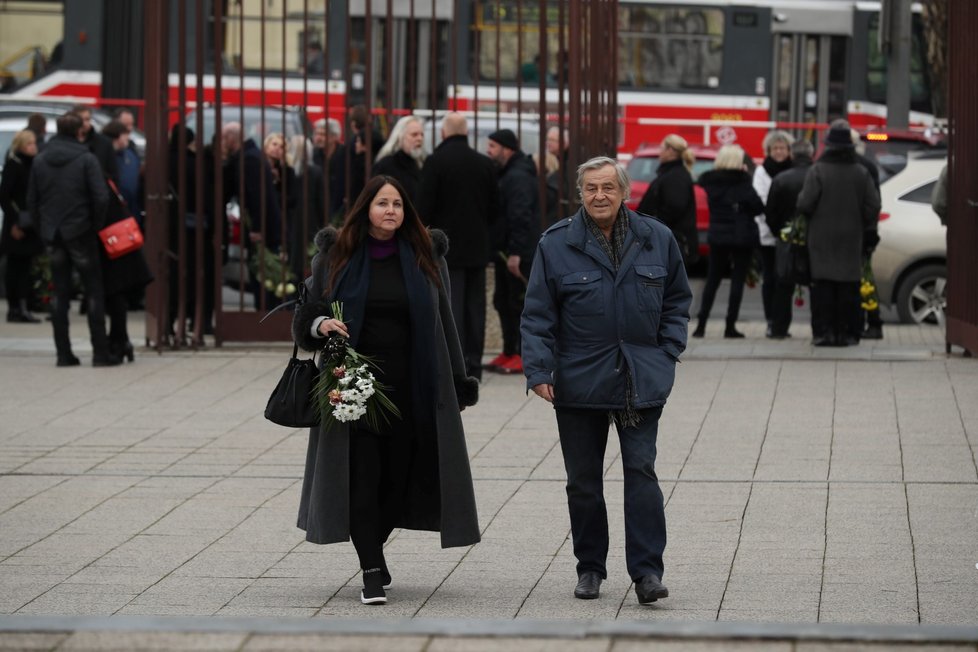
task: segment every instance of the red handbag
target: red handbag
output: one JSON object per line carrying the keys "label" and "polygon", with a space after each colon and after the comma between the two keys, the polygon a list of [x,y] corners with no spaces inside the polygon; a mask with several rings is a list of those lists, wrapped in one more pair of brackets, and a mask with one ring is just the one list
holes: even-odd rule
{"label": "red handbag", "polygon": [[98,233],[109,259],[115,259],[137,250],[143,246],[144,240],[143,235],[136,221],[132,216],[112,224],[102,229]]}
{"label": "red handbag", "polygon": [[[141,248],[144,242],[143,235],[135,218],[131,216],[111,224],[102,229],[98,233],[109,259],[116,259]],[[128,212],[125,200],[119,192],[116,185],[111,179],[107,179],[108,185],[116,198]]]}

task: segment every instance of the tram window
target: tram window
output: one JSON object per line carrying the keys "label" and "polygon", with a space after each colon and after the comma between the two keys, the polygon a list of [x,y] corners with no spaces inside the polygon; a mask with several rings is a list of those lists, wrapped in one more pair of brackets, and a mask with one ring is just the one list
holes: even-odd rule
{"label": "tram window", "polygon": [[12,91],[23,84],[27,84],[47,71],[59,67],[63,62],[63,43],[64,25],[63,4],[59,2],[27,0],[20,2],[0,2],[0,25],[7,27],[0,30],[0,93]]}
{"label": "tram window", "polygon": [[722,57],[724,14],[721,9],[666,7],[653,7],[637,5],[624,5],[619,8],[619,85],[630,88],[659,88],[670,89],[715,87],[722,71]]}
{"label": "tram window", "polygon": [[[475,24],[472,29],[474,44],[478,57],[478,75],[481,80],[496,80],[497,74],[500,80],[506,82],[520,81],[537,84],[540,72],[539,43],[539,6],[535,3],[524,3],[521,7],[514,2],[477,3]],[[547,47],[546,78],[548,83],[556,84],[558,75],[557,54],[559,50],[559,9],[556,3],[552,2],[547,5]]]}
{"label": "tram window", "polygon": [[[926,73],[925,43],[919,16],[914,14],[911,33],[910,80],[912,109],[932,112],[930,104],[930,91]],[[885,103],[887,90],[887,59],[879,49],[878,44],[879,16],[874,14],[870,19],[867,39],[869,50],[866,67],[867,83],[867,99],[874,102]]]}

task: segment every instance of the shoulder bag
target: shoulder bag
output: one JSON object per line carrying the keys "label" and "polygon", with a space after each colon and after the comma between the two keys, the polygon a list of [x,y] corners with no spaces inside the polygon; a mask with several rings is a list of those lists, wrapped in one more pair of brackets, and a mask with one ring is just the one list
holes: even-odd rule
{"label": "shoulder bag", "polygon": [[[143,235],[135,218],[131,216],[106,226],[98,232],[99,237],[109,259],[115,259],[142,248],[144,240]],[[108,183],[117,200],[126,208],[125,202],[113,181],[109,178]]]}
{"label": "shoulder bag", "polygon": [[[292,355],[285,370],[271,394],[266,405],[264,413],[265,418],[278,425],[294,428],[311,427],[320,425],[320,416],[317,403],[312,395],[320,374],[314,356],[309,359],[298,359],[298,344],[294,343]],[[303,282],[296,305],[304,303],[305,285]]]}

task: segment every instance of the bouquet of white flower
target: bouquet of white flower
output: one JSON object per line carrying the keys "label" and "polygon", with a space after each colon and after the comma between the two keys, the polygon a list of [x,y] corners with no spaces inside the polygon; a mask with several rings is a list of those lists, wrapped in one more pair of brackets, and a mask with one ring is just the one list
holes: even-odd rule
{"label": "bouquet of white flower", "polygon": [[[370,368],[378,368],[374,361],[356,352],[343,337],[334,335],[329,338],[324,352],[327,362],[319,377],[315,390],[323,427],[328,429],[336,422],[352,422],[363,418],[370,428],[377,428],[382,420],[387,423],[390,415],[400,417],[399,410],[385,394],[386,387],[377,381]],[[335,319],[342,321],[342,302],[333,302],[331,308]]]}

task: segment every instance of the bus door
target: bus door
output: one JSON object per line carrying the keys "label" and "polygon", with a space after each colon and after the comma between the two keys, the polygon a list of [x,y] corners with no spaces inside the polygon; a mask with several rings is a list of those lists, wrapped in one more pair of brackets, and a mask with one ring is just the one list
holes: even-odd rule
{"label": "bus door", "polygon": [[788,131],[799,137],[809,139],[817,145],[819,130],[802,126],[806,124],[825,124],[845,115],[846,103],[846,60],[848,37],[841,35],[779,32],[773,35],[773,64],[771,110],[771,119],[778,123],[787,123],[791,125]]}

